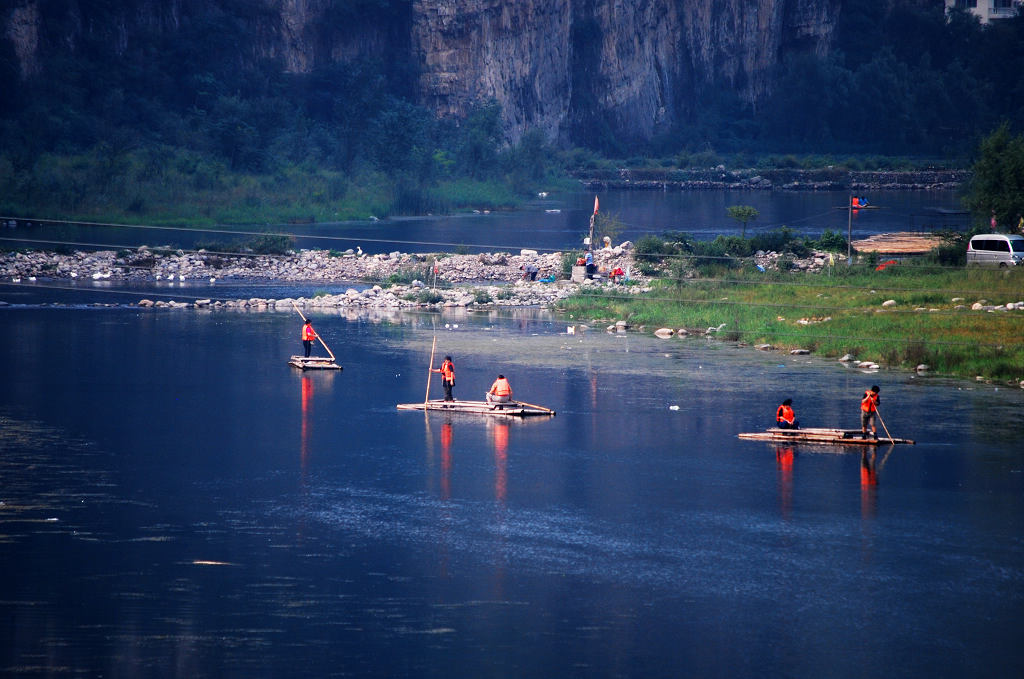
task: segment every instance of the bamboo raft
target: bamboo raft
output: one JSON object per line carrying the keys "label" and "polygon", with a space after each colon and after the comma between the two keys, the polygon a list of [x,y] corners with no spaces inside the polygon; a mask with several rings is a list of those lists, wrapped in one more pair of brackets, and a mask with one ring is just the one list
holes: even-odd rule
{"label": "bamboo raft", "polygon": [[[327,352],[330,357],[309,357],[293,355],[289,359],[288,364],[303,370],[342,370],[341,366],[336,363],[336,357],[323,339],[317,334],[317,339]],[[292,300],[292,306],[298,313],[304,322],[306,322],[306,318],[296,303]]]}
{"label": "bamboo raft", "polygon": [[343,368],[336,363],[334,357],[315,357],[291,356],[288,361],[288,364],[302,370],[340,370]]}
{"label": "bamboo raft", "polygon": [[553,416],[557,413],[551,409],[542,406],[516,401],[490,404],[484,401],[445,401],[440,399],[417,403],[397,404],[397,410],[439,411],[498,416],[527,417],[532,416]]}
{"label": "bamboo raft", "polygon": [[743,439],[795,443],[803,443],[843,445],[871,446],[897,444],[914,444],[914,440],[901,438],[883,437],[873,438],[869,437],[865,438],[860,430],[849,430],[829,428],[813,428],[791,429],[770,428],[763,432],[741,433],[737,436]]}

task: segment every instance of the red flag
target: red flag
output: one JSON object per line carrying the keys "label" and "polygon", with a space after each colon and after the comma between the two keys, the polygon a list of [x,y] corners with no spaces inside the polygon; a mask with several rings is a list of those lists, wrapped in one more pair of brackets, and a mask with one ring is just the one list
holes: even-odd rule
{"label": "red flag", "polygon": [[595,216],[598,212],[598,196],[595,195],[594,212]]}

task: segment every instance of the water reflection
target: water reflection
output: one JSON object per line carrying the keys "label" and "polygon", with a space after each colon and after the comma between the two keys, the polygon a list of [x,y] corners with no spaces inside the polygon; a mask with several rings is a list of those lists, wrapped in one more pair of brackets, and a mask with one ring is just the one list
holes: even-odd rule
{"label": "water reflection", "polygon": [[873,447],[869,450],[864,450],[861,455],[860,466],[861,514],[863,519],[874,518],[877,512],[877,497],[878,475],[876,464],[877,451]]}
{"label": "water reflection", "polygon": [[793,466],[795,455],[794,449],[789,446],[778,446],[776,449],[776,457],[779,473],[780,495],[780,513],[784,519],[790,519],[792,507],[793,483]]}

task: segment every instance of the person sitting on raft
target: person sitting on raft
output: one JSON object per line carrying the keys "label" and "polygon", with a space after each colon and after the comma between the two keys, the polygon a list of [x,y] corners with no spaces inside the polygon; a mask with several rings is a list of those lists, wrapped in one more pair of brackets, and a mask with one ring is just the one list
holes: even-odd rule
{"label": "person sitting on raft", "polygon": [[510,384],[504,375],[499,374],[497,378],[485,396],[487,403],[506,403],[511,400],[512,392]]}
{"label": "person sitting on raft", "polygon": [[795,418],[795,413],[792,407],[792,399],[786,398],[778,408],[776,415],[777,427],[781,429],[799,429],[799,423]]}

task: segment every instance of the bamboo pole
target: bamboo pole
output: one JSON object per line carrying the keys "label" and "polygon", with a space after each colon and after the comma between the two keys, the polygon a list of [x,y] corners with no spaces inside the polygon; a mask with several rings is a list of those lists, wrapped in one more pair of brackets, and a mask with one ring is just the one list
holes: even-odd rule
{"label": "bamboo pole", "polygon": [[429,400],[430,383],[433,370],[432,368],[436,345],[436,334],[433,339],[429,365],[428,368],[428,377],[425,397],[424,402],[424,406],[426,406]]}
{"label": "bamboo pole", "polygon": [[889,439],[892,440],[892,437],[887,428],[881,416],[880,412],[876,406],[875,413],[878,418],[880,423],[881,423],[886,434]]}
{"label": "bamboo pole", "polygon": [[[317,338],[323,346],[331,358],[332,362],[336,362],[336,357],[324,341],[321,336],[317,332]],[[296,311],[297,311],[304,322],[306,321],[306,317],[302,313],[297,304],[292,300],[291,302]]]}
{"label": "bamboo pole", "polygon": [[524,402],[520,400],[514,401],[519,404],[539,409],[545,411],[550,412],[553,411],[549,408],[535,404]]}

